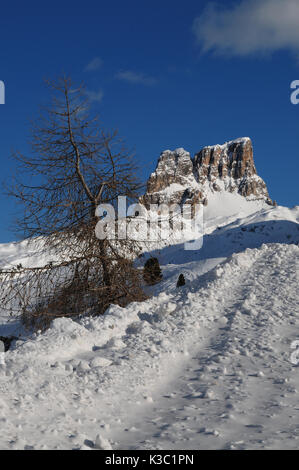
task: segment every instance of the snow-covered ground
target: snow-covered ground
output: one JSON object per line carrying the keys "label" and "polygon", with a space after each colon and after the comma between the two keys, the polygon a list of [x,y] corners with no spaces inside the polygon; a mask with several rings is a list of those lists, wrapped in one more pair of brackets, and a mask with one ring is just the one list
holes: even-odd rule
{"label": "snow-covered ground", "polygon": [[[291,362],[292,342],[299,339],[298,276],[299,207],[291,209],[247,202],[242,208],[237,205],[225,213],[219,209],[219,201],[209,205],[206,221],[203,249],[196,251],[186,251],[183,244],[165,247],[153,252],[160,259],[164,280],[152,289],[152,297],[144,302],[131,304],[125,309],[113,305],[106,315],[98,318],[85,318],[78,322],[67,319],[55,320],[47,333],[29,336],[22,331],[18,322],[10,320],[3,312],[0,323],[0,335],[21,333],[21,338],[5,356],[5,363],[0,366],[0,449],[7,449],[91,449],[95,448],[130,449],[295,449],[299,447],[299,368]],[[37,262],[41,257],[28,252],[27,244],[0,245],[1,265]],[[176,289],[176,282],[180,273],[184,274],[187,284]]]}

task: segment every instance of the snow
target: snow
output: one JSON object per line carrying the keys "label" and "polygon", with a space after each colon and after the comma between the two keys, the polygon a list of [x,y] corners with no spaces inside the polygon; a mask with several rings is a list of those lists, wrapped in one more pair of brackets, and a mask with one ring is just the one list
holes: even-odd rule
{"label": "snow", "polygon": [[206,148],[210,148],[219,147],[225,150],[225,149],[229,148],[232,144],[241,144],[245,145],[248,141],[251,141],[250,137],[241,137],[236,139],[223,143],[225,144],[217,144],[203,147]]}
{"label": "snow", "polygon": [[[57,318],[45,333],[31,334],[23,330],[17,320],[10,320],[3,311],[0,315],[0,336],[7,334],[21,335],[0,364],[0,420],[3,431],[0,436],[0,449],[263,449],[297,449],[299,443],[298,366],[291,361],[294,342],[299,339],[298,272],[299,208],[270,207],[262,203],[228,196],[220,201],[216,193],[205,212],[204,242],[202,250],[186,251],[181,241],[169,246],[160,242],[149,250],[160,259],[164,281],[149,289],[153,296],[144,302],[130,304],[126,309],[112,305],[107,314],[97,318],[84,317],[75,322],[68,318]],[[1,266],[42,262],[43,258],[24,243],[0,245]],[[183,272],[187,285],[176,289],[177,278]],[[150,253],[145,252],[141,264]]]}
{"label": "snow", "polygon": [[215,225],[216,218],[223,218],[226,224],[227,222],[227,217],[233,218],[241,218],[255,213],[260,210],[270,210],[263,200],[259,200],[249,201],[241,195],[224,191],[220,192],[214,192],[210,191],[208,194],[209,205],[204,208],[204,217],[209,220],[212,219],[212,221]]}
{"label": "snow", "polygon": [[96,438],[95,444],[95,448],[99,450],[112,450],[111,444],[110,444],[108,440],[104,438],[100,435],[99,434]]}

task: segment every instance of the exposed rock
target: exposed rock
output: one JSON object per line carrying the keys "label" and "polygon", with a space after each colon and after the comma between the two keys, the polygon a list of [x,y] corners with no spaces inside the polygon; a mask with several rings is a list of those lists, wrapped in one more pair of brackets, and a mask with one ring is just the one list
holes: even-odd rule
{"label": "exposed rock", "polygon": [[250,138],[241,138],[222,145],[204,147],[195,157],[194,161],[198,182],[203,185],[208,181],[211,188],[215,191],[219,191],[223,189],[233,192],[236,191],[244,197],[248,197],[253,195],[260,199],[264,198],[269,199],[267,188],[265,183],[257,174],[253,158],[253,150]]}
{"label": "exposed rock", "polygon": [[147,206],[151,204],[174,203],[179,203],[184,202],[193,197],[192,187],[196,187],[197,183],[193,173],[194,165],[189,152],[185,151],[182,147],[174,151],[166,150],[160,155],[155,172],[152,173],[147,183],[147,190],[145,195],[141,197],[141,202]]}
{"label": "exposed rock", "polygon": [[253,158],[253,150],[250,138],[245,137],[219,145],[205,147],[192,158],[188,152],[181,148],[174,151],[166,150],[161,154],[155,171],[151,175],[147,184],[147,193],[139,199],[147,208],[151,204],[173,203],[182,204],[188,203],[193,204],[197,203],[208,204],[209,192],[216,192],[223,191],[236,192],[249,199],[262,199],[272,205],[266,185],[257,174]]}

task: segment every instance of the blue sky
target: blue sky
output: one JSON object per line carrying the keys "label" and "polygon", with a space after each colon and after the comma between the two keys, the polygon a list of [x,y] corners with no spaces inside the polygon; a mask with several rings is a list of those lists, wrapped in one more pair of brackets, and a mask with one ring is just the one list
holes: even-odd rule
{"label": "blue sky", "polygon": [[[64,72],[71,75],[74,80],[86,83],[95,111],[99,112],[105,128],[117,128],[129,147],[135,149],[145,179],[154,168],[160,152],[165,149],[183,147],[193,154],[202,147],[244,136],[252,137],[258,173],[266,180],[271,197],[283,205],[293,206],[298,203],[299,107],[290,102],[290,83],[299,78],[299,0],[262,0],[224,1],[213,7],[207,1],[145,0],[72,2],[64,0],[47,2],[13,1],[1,5],[0,26],[0,78],[6,85],[6,105],[0,105],[0,141],[1,179],[5,181],[15,171],[10,155],[12,148],[26,152],[29,127],[28,122],[36,116],[40,104],[47,102],[48,94],[42,78],[55,78]],[[13,220],[15,209],[14,203],[1,194],[0,203],[1,219],[0,242],[13,241],[16,237],[9,227]]]}

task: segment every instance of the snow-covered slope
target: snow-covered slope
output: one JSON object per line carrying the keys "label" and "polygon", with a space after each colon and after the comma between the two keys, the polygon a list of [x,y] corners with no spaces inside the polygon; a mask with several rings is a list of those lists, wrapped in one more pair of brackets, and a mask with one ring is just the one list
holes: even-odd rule
{"label": "snow-covered slope", "polygon": [[298,448],[298,396],[299,378],[296,368],[290,361],[290,344],[295,339],[298,326],[297,294],[298,246],[292,245],[270,244],[233,256],[203,276],[200,264],[198,271],[193,267],[193,279],[178,292],[169,285],[166,291],[141,304],[133,304],[125,310],[118,307],[111,307],[109,314],[102,318],[85,320],[78,324],[68,319],[56,320],[46,334],[35,337],[6,354],[6,360],[0,371],[0,408],[5,430],[0,439],[0,448],[92,448],[99,433],[114,448],[136,449],[141,448],[161,449],[204,448]]}
{"label": "snow-covered slope", "polygon": [[[46,448],[81,449],[103,448],[140,449],[298,448],[299,436],[298,428],[299,416],[298,400],[299,380],[298,367],[291,362],[292,342],[299,339],[298,274],[299,206],[291,209],[281,207],[271,208],[258,201],[248,202],[240,196],[228,199],[224,211],[215,194],[215,202],[211,201],[206,209],[203,249],[196,251],[185,251],[183,244],[159,247],[152,253],[159,257],[163,273],[163,281],[152,289],[152,298],[142,303],[134,303],[123,309],[112,305],[104,317],[81,319],[78,323],[68,319],[57,319],[46,333],[26,336],[17,321],[9,322],[4,314],[0,326],[0,335],[22,333],[21,337],[5,355],[4,364],[0,365],[0,420],[5,431],[0,434],[0,449]],[[37,262],[41,255],[29,253],[25,242],[0,246],[1,265]],[[179,273],[185,274],[186,285],[177,290],[176,283]]]}

